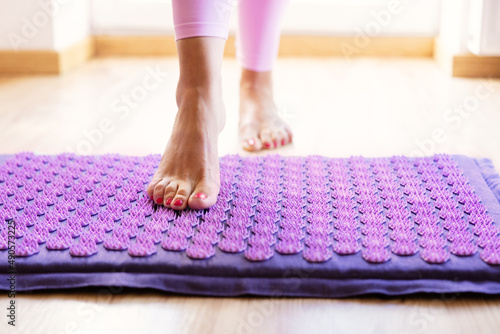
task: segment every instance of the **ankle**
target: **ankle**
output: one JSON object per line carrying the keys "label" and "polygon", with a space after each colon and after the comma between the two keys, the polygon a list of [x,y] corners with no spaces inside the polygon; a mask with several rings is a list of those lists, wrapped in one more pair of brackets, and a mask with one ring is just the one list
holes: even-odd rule
{"label": "ankle", "polygon": [[245,91],[262,92],[272,92],[272,71],[264,72],[259,72],[243,69],[242,72],[240,82],[240,89]]}
{"label": "ankle", "polygon": [[190,89],[188,88],[207,89],[212,88],[221,87],[222,82],[222,78],[220,73],[216,72],[212,72],[200,71],[190,71],[189,73],[185,73],[180,75],[177,87],[179,89]]}
{"label": "ankle", "polygon": [[182,123],[196,123],[204,127],[212,128],[214,125],[217,133],[220,133],[224,127],[225,123],[225,111],[222,96],[222,91],[220,85],[215,84],[207,86],[184,86],[179,84],[177,88],[176,96],[178,111],[176,119]]}
{"label": "ankle", "polygon": [[221,80],[215,80],[209,83],[205,82],[201,84],[188,84],[179,80],[176,92],[176,99],[179,109],[183,103],[197,101],[204,101],[208,103],[222,100],[222,95]]}

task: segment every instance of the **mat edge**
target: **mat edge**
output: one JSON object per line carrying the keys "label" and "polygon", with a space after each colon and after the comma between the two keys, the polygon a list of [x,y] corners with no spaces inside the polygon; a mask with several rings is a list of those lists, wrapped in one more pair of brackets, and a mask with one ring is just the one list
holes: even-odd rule
{"label": "mat edge", "polygon": [[[200,276],[186,276],[171,274],[145,273],[141,274],[123,273],[101,273],[96,281],[89,281],[87,276],[75,274],[63,275],[59,273],[40,275],[23,275],[17,279],[23,283],[17,287],[17,291],[30,291],[48,289],[65,289],[85,287],[109,287],[148,288],[173,293],[193,295],[228,297],[235,297],[245,295],[276,297],[313,297],[336,298],[355,296],[376,293],[391,296],[397,296],[418,293],[477,293],[489,295],[495,295],[500,294],[500,282],[486,281],[479,282],[440,280],[433,279],[419,280],[348,279],[320,279],[312,278],[291,282],[283,279],[253,278],[243,278],[236,280],[232,278],[219,277],[213,285],[214,279],[209,284]],[[3,283],[10,274],[0,274],[0,290],[8,290],[7,286]],[[61,280],[73,280],[69,284],[61,285]],[[291,283],[298,286],[294,288],[283,289]],[[134,280],[128,280],[127,275],[134,275]]]}
{"label": "mat edge", "polygon": [[497,171],[491,159],[487,158],[473,158],[480,171],[486,183],[493,193],[498,202],[500,203],[500,175]]}

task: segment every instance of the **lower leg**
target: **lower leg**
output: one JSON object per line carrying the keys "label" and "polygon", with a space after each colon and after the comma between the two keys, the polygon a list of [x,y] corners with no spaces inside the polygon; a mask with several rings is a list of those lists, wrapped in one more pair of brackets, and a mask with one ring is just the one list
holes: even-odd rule
{"label": "lower leg", "polygon": [[243,148],[247,150],[254,151],[264,148],[273,148],[284,145],[290,142],[292,137],[290,129],[284,120],[280,118],[273,98],[272,77],[272,69],[278,52],[280,36],[280,20],[289,0],[239,0],[239,25],[237,51],[238,58],[243,68],[240,85],[240,132]]}
{"label": "lower leg", "polygon": [[171,136],[166,147],[157,171],[147,189],[147,193],[156,203],[180,210],[188,206],[194,209],[203,209],[215,204],[220,187],[218,154],[217,145],[218,135],[224,126],[225,118],[224,106],[222,100],[220,70],[225,40],[217,37],[196,37],[177,40],[180,68],[180,76],[176,93],[178,110]]}

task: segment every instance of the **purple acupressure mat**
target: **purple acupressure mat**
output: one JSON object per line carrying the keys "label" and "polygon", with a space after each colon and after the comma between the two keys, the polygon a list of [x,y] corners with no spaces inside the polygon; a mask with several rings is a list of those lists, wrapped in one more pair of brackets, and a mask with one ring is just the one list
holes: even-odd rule
{"label": "purple acupressure mat", "polygon": [[152,288],[180,293],[227,296],[250,294],[260,295],[337,297],[373,293],[396,295],[420,292],[475,292],[493,294],[500,293],[500,241],[498,225],[500,214],[500,179],[489,160],[443,155],[424,158],[395,157],[370,159],[361,157],[335,159],[318,156],[298,157],[269,156],[245,158],[234,155],[220,158],[221,174],[221,190],[216,205],[205,211],[186,210],[180,213],[155,204],[145,196],[145,189],[159,162],[161,156],[131,157],[115,155],[95,156],[79,156],[68,154],[49,156],[22,153],[14,156],[0,156],[0,289],[9,289],[8,246],[16,249],[17,290],[115,285]]}

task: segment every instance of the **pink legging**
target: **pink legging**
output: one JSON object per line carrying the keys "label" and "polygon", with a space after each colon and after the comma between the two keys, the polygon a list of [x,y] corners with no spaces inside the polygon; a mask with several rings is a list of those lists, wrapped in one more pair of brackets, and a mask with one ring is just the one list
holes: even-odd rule
{"label": "pink legging", "polygon": [[[280,21],[288,0],[238,0],[239,20],[239,26],[236,45],[237,57],[243,68],[250,70],[262,72],[271,70],[278,53],[280,34]],[[216,37],[227,39],[229,22],[234,0],[173,0],[173,7],[174,25],[176,40],[192,37]]]}

